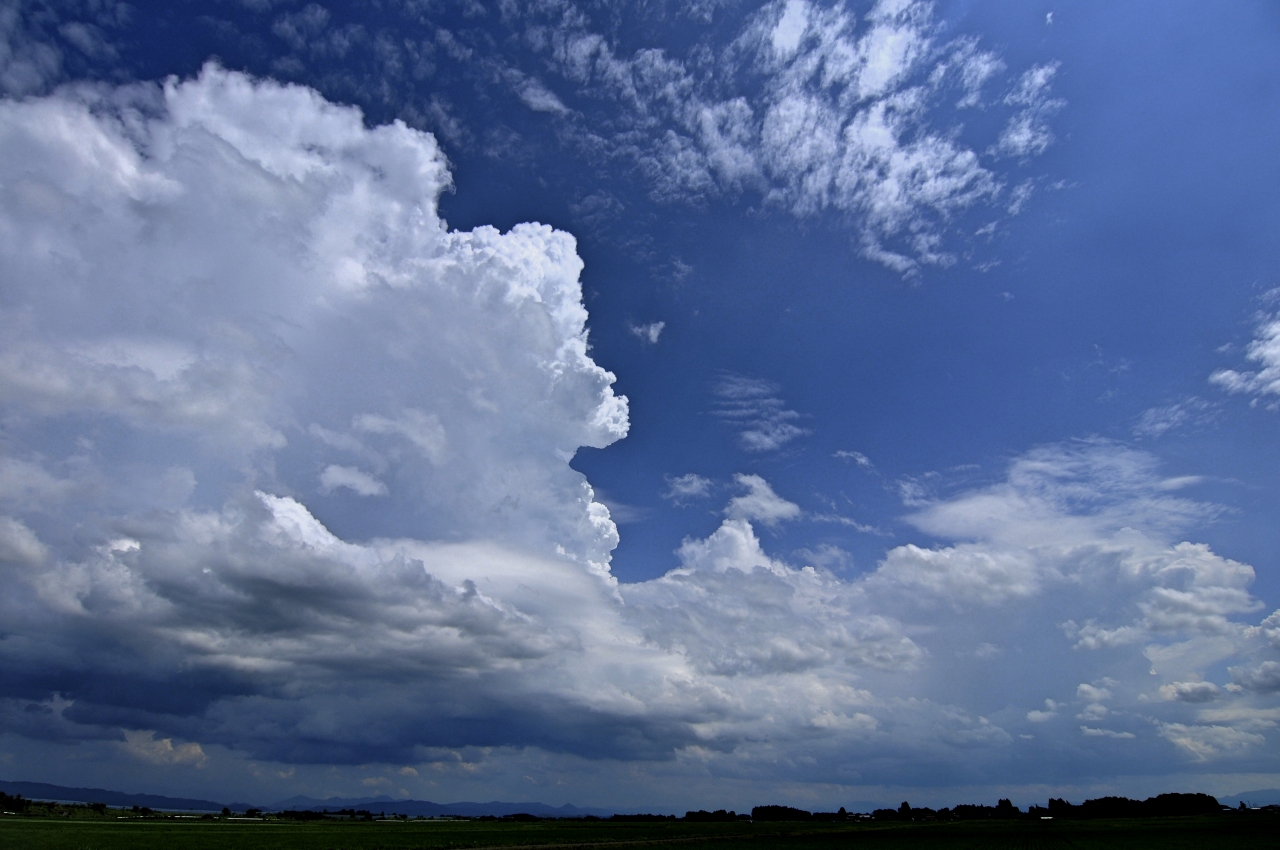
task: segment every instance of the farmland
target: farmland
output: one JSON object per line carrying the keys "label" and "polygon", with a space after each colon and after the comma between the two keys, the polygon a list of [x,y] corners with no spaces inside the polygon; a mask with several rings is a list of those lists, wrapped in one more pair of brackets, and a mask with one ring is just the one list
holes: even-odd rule
{"label": "farmland", "polygon": [[1009,848],[1019,850],[1107,850],[1111,848],[1177,850],[1274,848],[1280,817],[1272,813],[1230,813],[1182,818],[1103,820],[1036,820],[918,823],[696,823],[683,821],[629,822],[586,820],[335,819],[302,822],[266,817],[256,820],[132,813],[125,810],[92,811],[84,807],[66,807],[61,814],[0,817],[0,846],[14,850],[144,850],[179,847],[194,850],[394,850],[414,848],[425,850],[586,850],[593,848],[664,848],[696,850],[844,850],[932,850],[936,848]]}

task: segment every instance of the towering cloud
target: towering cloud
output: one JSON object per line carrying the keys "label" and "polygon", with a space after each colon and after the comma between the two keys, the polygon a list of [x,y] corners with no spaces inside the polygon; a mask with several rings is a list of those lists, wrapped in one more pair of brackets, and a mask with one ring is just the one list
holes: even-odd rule
{"label": "towering cloud", "polygon": [[[432,677],[520,664],[577,641],[572,631],[490,596],[492,582],[561,588],[540,603],[586,594],[595,601],[613,594],[607,561],[618,536],[606,510],[566,461],[580,445],[604,447],[628,431],[626,400],[612,394],[613,377],[589,359],[574,239],[545,225],[450,232],[435,205],[451,179],[433,138],[398,124],[368,129],[357,110],[328,104],[312,90],[258,81],[209,65],[197,79],[151,87],[67,89],[47,98],[0,103],[0,248],[3,282],[0,389],[4,402],[3,526],[5,654],[10,697],[40,700],[66,693],[75,707],[59,715],[87,734],[116,735],[115,727],[160,727],[237,743],[250,725],[240,711],[286,681],[343,689],[356,679],[431,681]],[[305,721],[302,708],[266,709],[279,730]],[[355,545],[374,538],[438,541],[434,544]],[[131,684],[93,697],[102,676]],[[418,718],[404,703],[387,710]],[[450,541],[482,550],[438,548]],[[453,708],[464,716],[492,709]]]}
{"label": "towering cloud", "polygon": [[[619,585],[608,569],[617,529],[569,459],[580,446],[603,447],[627,434],[627,405],[589,355],[574,239],[541,224],[450,231],[435,206],[450,177],[433,138],[398,124],[367,128],[357,110],[331,105],[310,89],[260,81],[210,65],[195,79],[150,86],[63,89],[49,97],[0,103],[0,421],[1,728],[26,742],[84,741],[146,764],[193,770],[238,757],[292,764],[445,763],[469,747],[516,766],[531,753],[601,765],[647,760],[694,783],[707,771],[748,781],[925,782],[937,775],[1041,781],[1029,768],[1055,752],[1094,766],[1141,752],[1153,770],[1229,760],[1273,768],[1278,628],[1250,592],[1253,569],[1182,538],[1216,509],[1176,495],[1186,479],[1163,480],[1152,457],[1101,441],[1043,447],[1013,460],[1003,481],[944,499],[912,498],[910,521],[933,545],[900,544],[864,575],[847,578],[770,553],[759,535],[806,514],[759,474],[739,474],[718,528],[682,544],[670,571],[656,581]],[[728,376],[717,413],[741,431],[745,449],[775,449],[803,433],[770,384]],[[778,55],[803,48],[804,8],[796,4],[774,34]],[[670,481],[672,500],[710,496],[712,482],[691,474]]]}

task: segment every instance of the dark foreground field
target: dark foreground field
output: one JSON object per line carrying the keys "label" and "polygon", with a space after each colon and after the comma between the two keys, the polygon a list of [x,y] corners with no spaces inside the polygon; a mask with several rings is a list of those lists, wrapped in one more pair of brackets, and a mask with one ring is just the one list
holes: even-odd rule
{"label": "dark foreground field", "polygon": [[1202,848],[1260,849],[1280,846],[1280,817],[1254,814],[1153,820],[972,822],[924,824],[715,824],[546,821],[527,823],[416,820],[359,822],[333,821],[307,823],[147,820],[66,820],[11,817],[0,819],[0,848],[7,850],[96,850],[170,848],[222,850],[338,850],[486,848],[497,850],[586,850],[590,848],[671,848],[675,850],[845,850],[931,850],[937,848],[1006,848],[1013,850],[1123,850]]}

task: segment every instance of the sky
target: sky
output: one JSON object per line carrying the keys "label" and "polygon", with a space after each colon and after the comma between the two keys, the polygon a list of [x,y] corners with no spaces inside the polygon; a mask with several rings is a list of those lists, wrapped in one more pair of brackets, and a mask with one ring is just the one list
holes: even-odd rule
{"label": "sky", "polygon": [[1280,12],[1270,3],[821,2],[396,2],[0,2],[0,777],[264,804],[296,795],[526,801],[639,810],[983,803],[1195,791],[1224,795],[1280,786],[1280,160]]}

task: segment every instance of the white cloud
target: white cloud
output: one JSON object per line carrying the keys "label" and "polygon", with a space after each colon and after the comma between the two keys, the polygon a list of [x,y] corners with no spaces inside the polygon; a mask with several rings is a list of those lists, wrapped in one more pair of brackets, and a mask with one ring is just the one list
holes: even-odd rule
{"label": "white cloud", "polygon": [[665,478],[668,488],[663,497],[679,505],[683,505],[695,499],[705,498],[710,495],[713,483],[710,479],[694,473],[688,473],[681,476]]}
{"label": "white cloud", "polygon": [[[800,516],[762,477],[744,474],[719,526],[681,543],[675,568],[653,581],[620,585],[608,571],[617,532],[607,509],[565,460],[579,445],[604,446],[627,433],[627,405],[589,354],[573,238],[544,226],[448,231],[435,210],[449,177],[433,139],[399,124],[375,127],[312,92],[214,69],[159,89],[82,89],[0,106],[0,272],[7,301],[0,313],[0,374],[8,411],[0,486],[0,629],[7,638],[3,728],[26,740],[99,742],[171,766],[231,757],[295,764],[441,764],[474,747],[497,773],[540,758],[589,761],[603,775],[643,760],[678,776],[774,777],[838,784],[873,761],[886,781],[913,782],[913,764],[977,774],[1006,766],[1033,722],[1035,747],[1082,747],[1095,759],[1117,758],[1098,736],[1049,719],[1074,698],[1085,713],[1132,719],[1143,692],[1198,681],[1230,663],[1236,683],[1213,703],[1233,713],[1191,718],[1185,700],[1148,701],[1140,711],[1161,729],[1167,762],[1267,750],[1269,699],[1277,614],[1253,626],[1252,569],[1183,538],[1217,509],[1176,496],[1186,477],[1162,477],[1152,456],[1101,440],[1042,447],[1014,459],[1002,480],[943,499],[919,493],[906,522],[939,543],[895,546],[872,572],[849,579],[767,552],[754,527]],[[753,448],[778,448],[803,433],[773,385],[731,376],[718,389],[717,413]],[[1011,665],[1020,648],[1035,647],[1036,677],[1005,676],[980,694],[954,683],[990,681],[991,646]],[[45,689],[67,662],[113,684],[54,699]],[[325,486],[381,495],[327,515]],[[672,494],[693,499],[711,491],[709,480],[687,475],[667,482]],[[856,70],[857,86],[890,86],[883,71]],[[1041,714],[1002,708],[1042,704]],[[103,427],[121,438],[93,441]]]}
{"label": "white cloud", "polygon": [[1058,62],[1032,67],[1022,75],[1016,88],[1003,100],[1008,105],[1021,107],[1020,111],[1010,118],[997,142],[996,149],[1004,155],[1025,158],[1043,153],[1053,141],[1054,137],[1048,125],[1048,118],[1065,105],[1064,101],[1049,96],[1052,81],[1059,67]]}
{"label": "white cloud", "polygon": [[554,113],[563,115],[570,111],[555,93],[551,91],[540,81],[531,78],[523,81],[519,88],[519,95],[522,101],[533,111]]}
{"label": "white cloud", "polygon": [[[314,461],[299,454],[315,450],[326,465],[353,465],[329,450],[344,440],[405,469],[406,492],[388,504],[381,533],[425,525],[475,535],[505,501],[558,492],[559,516],[509,516],[510,536],[575,541],[589,528],[598,540],[580,554],[603,563],[614,535],[595,508],[579,474],[541,456],[612,442],[626,432],[626,406],[608,390],[613,377],[589,360],[573,237],[536,225],[448,233],[435,215],[436,196],[450,181],[433,139],[398,124],[366,131],[357,112],[326,103],[307,89],[260,84],[210,67],[198,81],[133,91],[139,106],[114,107],[89,90],[4,105],[0,142],[24,167],[4,179],[13,189],[3,209],[8,292],[27,309],[6,311],[0,378],[6,398],[34,417],[103,416],[166,441],[170,452],[196,440],[206,459],[190,471],[200,480],[224,465],[256,467],[272,452],[285,452],[273,472],[301,492],[317,487]],[[73,311],[56,307],[60,291],[84,285],[90,275],[111,309],[87,297]],[[106,476],[154,462],[141,455],[94,458]],[[414,332],[415,322],[449,322],[450,335]],[[518,421],[527,441],[500,439]],[[146,134],[147,158],[125,127]],[[491,467],[495,452],[510,456],[504,470]],[[150,243],[133,235],[150,227],[157,235]],[[143,107],[162,118],[140,124]]]}
{"label": "white cloud", "polygon": [[649,324],[637,326],[635,325],[629,325],[629,330],[633,335],[650,344],[657,344],[666,322],[658,321]]}
{"label": "white cloud", "polygon": [[809,5],[803,0],[787,0],[781,16],[771,33],[771,43],[779,59],[786,60],[794,56],[809,24]]}
{"label": "white cloud", "polygon": [[956,57],[961,66],[961,77],[964,94],[956,106],[963,108],[980,106],[982,102],[982,90],[986,84],[1006,69],[1004,62],[994,53],[977,50],[976,43],[970,42],[961,45]]}
{"label": "white cloud", "polygon": [[921,592],[930,598],[943,599],[953,602],[998,604],[1012,598],[1034,595],[1041,590],[1040,565],[1032,558],[1017,552],[993,552],[982,546],[964,545],[938,550],[909,544],[892,549],[877,572],[877,581],[889,583],[913,592]]}
{"label": "white cloud", "polygon": [[798,518],[801,512],[799,506],[778,496],[767,482],[761,476],[750,474],[737,474],[735,478],[736,483],[748,491],[731,499],[725,509],[725,515],[731,519],[758,521],[772,527],[782,521]]}
{"label": "white cloud", "polygon": [[1214,414],[1214,406],[1205,400],[1192,397],[1169,406],[1151,408],[1143,412],[1131,429],[1135,436],[1158,438],[1169,432],[1191,427],[1202,426],[1212,421]]}
{"label": "white cloud", "polygon": [[354,467],[342,466],[330,463],[322,472],[320,476],[321,490],[327,493],[339,488],[346,488],[361,496],[379,496],[388,494],[386,485],[372,476]]}
{"label": "white cloud", "polygon": [[[947,266],[956,258],[943,248],[942,237],[954,216],[974,205],[996,201],[1003,182],[952,130],[931,125],[931,111],[947,93],[960,89],[960,107],[979,106],[983,88],[1004,72],[1004,62],[969,39],[939,41],[932,2],[881,2],[860,18],[843,2],[825,6],[798,0],[778,0],[751,14],[727,49],[681,59],[653,46],[622,56],[608,38],[591,30],[583,13],[559,14],[533,39],[555,68],[584,95],[612,107],[606,126],[616,126],[613,136],[584,125],[571,131],[589,151],[605,145],[616,155],[634,159],[651,182],[653,195],[661,200],[700,200],[719,194],[757,193],[768,203],[804,217],[832,210],[850,220],[864,255],[907,275],[923,265]],[[1048,94],[1056,63],[1029,69],[999,107],[1015,110],[993,150],[1023,158],[1041,153],[1053,139],[1046,119],[1063,104]]]}
{"label": "white cloud", "polygon": [[175,746],[171,737],[156,739],[154,730],[126,730],[124,734],[125,740],[122,747],[130,756],[149,763],[163,765],[192,765],[200,768],[206,761],[206,756],[200,743],[190,742]]}
{"label": "white cloud", "polygon": [[[11,413],[0,467],[4,572],[13,592],[0,612],[6,634],[28,633],[30,654],[13,662],[43,668],[54,645],[72,646],[142,701],[186,670],[203,671],[201,740],[279,756],[296,730],[328,714],[384,718],[389,728],[411,729],[429,714],[399,683],[464,670],[524,681],[524,668],[579,640],[555,610],[582,611],[581,629],[614,641],[614,583],[607,564],[618,535],[606,509],[563,459],[581,445],[604,446],[627,433],[627,402],[611,393],[612,376],[589,359],[574,239],[545,225],[449,232],[435,210],[450,177],[433,139],[398,123],[369,129],[356,110],[328,103],[308,89],[258,81],[210,65],[198,79],[123,90],[73,88],[45,98],[0,103],[0,264],[7,304],[0,312],[0,385]],[[156,758],[195,759],[181,720],[78,701],[83,736],[104,717],[138,735],[134,749]],[[380,498],[377,512],[349,514],[340,537],[307,508],[339,486]],[[353,721],[347,731],[306,735],[328,759],[351,759],[365,724]],[[473,693],[477,712],[512,705],[496,682]],[[553,687],[582,711],[607,710],[573,684]],[[364,680],[369,688],[349,695],[328,691],[323,682]],[[505,599],[519,586],[535,588],[544,601],[515,605]],[[291,698],[265,697],[282,676],[298,687]],[[368,751],[407,752],[398,732]],[[63,428],[73,437],[96,422],[71,449],[48,435]],[[124,643],[91,637],[109,622]],[[239,703],[219,691],[234,679],[231,691],[258,695]],[[112,545],[126,524],[134,545]],[[343,538],[390,541],[357,547]],[[105,427],[121,438],[92,440]],[[41,627],[23,610],[51,617]]]}
{"label": "white cloud", "polygon": [[873,469],[874,465],[866,455],[860,452],[847,450],[838,450],[832,456],[841,460],[852,461],[858,466],[865,469]]}
{"label": "white cloud", "polygon": [[1232,667],[1228,669],[1235,683],[1246,690],[1264,693],[1271,693],[1280,692],[1280,662],[1274,661],[1266,661],[1255,667]]}
{"label": "white cloud", "polygon": [[1159,723],[1158,728],[1159,734],[1190,754],[1198,761],[1207,761],[1224,753],[1238,752],[1264,744],[1266,739],[1263,735],[1227,726],[1217,725],[1190,725],[1179,723]]}
{"label": "white cloud", "polygon": [[1254,337],[1246,349],[1246,358],[1261,367],[1256,371],[1240,371],[1229,369],[1218,370],[1210,376],[1210,382],[1232,393],[1249,394],[1261,399],[1267,396],[1280,396],[1280,314],[1265,315],[1259,320]]}
{"label": "white cloud", "polygon": [[1136,737],[1133,733],[1117,731],[1109,729],[1084,726],[1080,727],[1082,733],[1088,737],[1104,737],[1116,739],[1132,739]]}
{"label": "white cloud", "polygon": [[1259,626],[1250,629],[1249,633],[1253,636],[1264,638],[1271,648],[1280,650],[1280,610],[1277,610],[1262,621]]}
{"label": "white cloud", "polygon": [[1044,703],[1045,709],[1028,711],[1025,716],[1027,720],[1033,723],[1041,723],[1049,721],[1058,716],[1058,707],[1056,702],[1051,699],[1046,699]]}
{"label": "white cloud", "polygon": [[1211,682],[1195,681],[1193,682],[1174,682],[1160,686],[1159,691],[1161,697],[1167,700],[1176,700],[1189,703],[1202,703],[1214,700],[1221,694],[1221,689]]}
{"label": "white cloud", "polygon": [[1081,683],[1076,690],[1076,695],[1079,700],[1091,703],[1100,703],[1112,698],[1112,693],[1108,688],[1086,683]]}
{"label": "white cloud", "polygon": [[807,518],[814,522],[825,523],[832,523],[853,529],[861,533],[873,534],[887,537],[887,532],[873,525],[861,522],[853,518],[836,513],[809,513]]}
{"label": "white cloud", "polygon": [[724,521],[716,531],[705,539],[686,539],[678,551],[680,561],[686,568],[724,572],[731,569],[749,573],[759,568],[777,574],[784,574],[788,571],[786,565],[769,557],[763,550],[749,521],[741,518],[731,518]]}
{"label": "white cloud", "polygon": [[798,412],[787,408],[784,401],[778,397],[779,386],[765,380],[737,375],[725,375],[713,390],[716,397],[715,415],[727,423],[739,429],[740,447],[751,452],[775,451],[793,440],[810,432],[794,423],[802,417]]}
{"label": "white cloud", "polygon": [[[869,610],[857,589],[810,568],[794,569],[764,553],[748,520],[727,518],[714,533],[704,540],[685,540],[678,553],[682,567],[653,582],[623,586],[629,618],[655,644],[679,650],[697,669],[728,679],[710,679],[721,692],[730,712],[714,723],[727,734],[747,734],[770,715],[795,719],[820,712],[851,715],[858,709],[865,715],[854,735],[876,723],[864,714],[873,706],[872,694],[854,691],[840,670],[865,668],[894,670],[911,669],[921,658],[920,651],[895,620]],[[799,688],[798,700],[786,697],[787,688]],[[801,678],[774,680],[779,674],[805,675]],[[785,738],[799,730],[774,729]],[[751,706],[752,698],[765,697],[766,703]]]}

